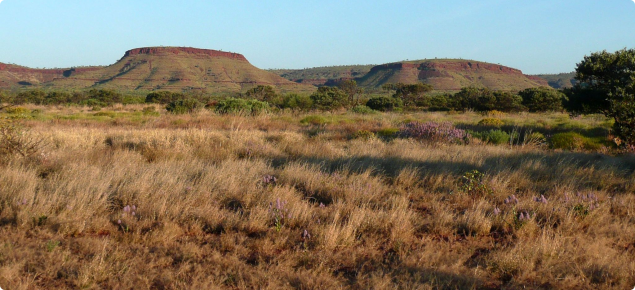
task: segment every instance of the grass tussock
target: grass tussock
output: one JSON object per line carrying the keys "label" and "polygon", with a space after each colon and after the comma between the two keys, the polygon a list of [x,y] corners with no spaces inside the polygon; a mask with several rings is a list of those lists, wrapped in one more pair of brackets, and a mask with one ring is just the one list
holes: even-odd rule
{"label": "grass tussock", "polygon": [[[136,118],[130,108],[115,108],[116,114],[130,114],[107,121],[82,117],[76,120],[43,117],[24,121],[32,137],[42,142],[36,154],[4,154],[0,164],[0,286],[6,289],[62,288],[142,288],[165,289],[256,288],[281,289],[347,288],[498,289],[631,289],[635,284],[635,158],[631,155],[614,156],[582,151],[551,150],[542,146],[499,146],[491,144],[423,142],[404,138],[345,138],[360,129],[375,132],[414,120],[443,122],[452,117],[475,124],[484,116],[469,113],[457,116],[435,113],[416,115],[372,114],[353,121],[348,115],[325,116],[326,123],[300,122],[306,115],[224,116],[206,113],[194,116],[153,115]],[[43,107],[45,114],[82,114],[75,109]],[[505,123],[534,121],[513,115],[503,116]]]}

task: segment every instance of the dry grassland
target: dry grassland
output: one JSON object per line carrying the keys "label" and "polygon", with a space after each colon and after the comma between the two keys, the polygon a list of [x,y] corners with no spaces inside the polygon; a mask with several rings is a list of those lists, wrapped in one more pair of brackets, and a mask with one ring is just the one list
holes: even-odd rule
{"label": "dry grassland", "polygon": [[[4,289],[209,289],[221,288],[254,289],[415,289],[631,289],[635,284],[635,161],[634,155],[608,155],[592,152],[553,151],[540,147],[435,144],[406,139],[349,138],[353,131],[396,127],[403,119],[478,121],[476,114],[363,115],[327,116],[336,121],[316,128],[298,123],[303,116],[288,114],[258,117],[201,115],[98,119],[63,118],[59,115],[92,113],[64,112],[65,108],[44,108],[48,117],[24,120],[32,137],[44,139],[46,146],[28,159],[17,155],[4,156],[0,165],[0,286]],[[525,115],[507,117],[529,123],[562,118],[558,114],[547,116]],[[464,176],[475,170],[484,174],[483,178]],[[579,121],[591,126],[601,121]]]}

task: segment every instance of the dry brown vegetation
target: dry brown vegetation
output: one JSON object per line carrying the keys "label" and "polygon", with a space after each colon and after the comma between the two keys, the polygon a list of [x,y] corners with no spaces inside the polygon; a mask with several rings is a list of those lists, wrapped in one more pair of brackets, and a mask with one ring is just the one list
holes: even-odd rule
{"label": "dry brown vegetation", "polygon": [[[329,115],[330,124],[317,127],[299,124],[302,116],[287,114],[254,117],[214,115],[208,112],[193,116],[183,116],[86,118],[92,113],[62,108],[43,108],[47,117],[24,120],[30,137],[44,140],[45,146],[30,156],[5,154],[0,164],[0,284],[5,289],[74,288],[97,289],[211,289],[215,288],[324,289],[344,288],[499,289],[631,289],[635,284],[635,156],[580,152],[555,151],[536,146],[514,147],[477,144],[459,145],[424,143],[407,139],[349,138],[356,130],[376,130],[396,126],[405,119],[457,120],[476,123],[482,117],[475,114]],[[551,122],[563,115],[508,115],[510,120]],[[598,125],[604,120],[580,120],[588,126]],[[484,174],[481,179],[465,175],[474,170]]]}

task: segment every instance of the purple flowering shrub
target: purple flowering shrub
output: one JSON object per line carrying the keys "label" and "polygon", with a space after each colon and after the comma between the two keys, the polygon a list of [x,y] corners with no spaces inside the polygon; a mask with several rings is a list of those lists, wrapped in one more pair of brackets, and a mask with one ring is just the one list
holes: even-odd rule
{"label": "purple flowering shrub", "polygon": [[463,143],[468,136],[467,132],[465,130],[457,128],[450,122],[439,122],[441,123],[433,122],[418,122],[414,121],[403,125],[400,129],[399,136],[403,138],[411,138],[423,141],[435,142],[452,143]]}

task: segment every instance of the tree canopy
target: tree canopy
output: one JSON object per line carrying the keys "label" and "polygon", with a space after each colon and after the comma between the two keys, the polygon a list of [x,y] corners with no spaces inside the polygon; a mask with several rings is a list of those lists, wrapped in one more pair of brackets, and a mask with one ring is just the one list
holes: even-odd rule
{"label": "tree canopy", "polygon": [[576,79],[580,83],[568,91],[569,99],[567,106],[570,111],[576,113],[602,113],[615,120],[614,127],[615,134],[631,145],[635,144],[635,49],[625,49],[610,53],[606,51],[597,52],[585,57],[576,67]]}

